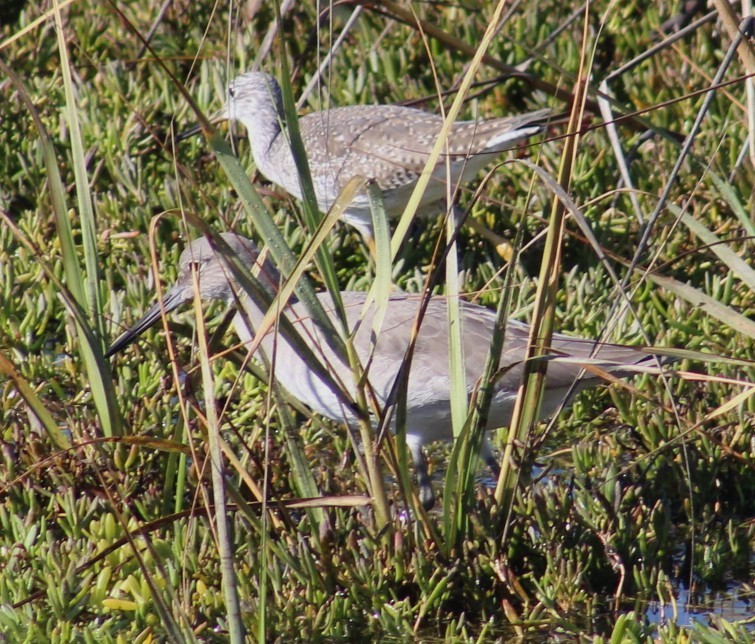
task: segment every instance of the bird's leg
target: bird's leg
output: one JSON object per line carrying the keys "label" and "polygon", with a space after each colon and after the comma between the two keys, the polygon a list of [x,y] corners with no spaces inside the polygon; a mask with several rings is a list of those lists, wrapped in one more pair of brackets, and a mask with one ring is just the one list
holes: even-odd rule
{"label": "bird's leg", "polygon": [[483,442],[481,448],[480,454],[496,480],[499,478],[500,472],[500,464],[497,458],[493,452],[491,446],[487,437],[483,437]]}
{"label": "bird's leg", "polygon": [[427,468],[427,462],[420,443],[413,441],[407,436],[407,444],[411,453],[419,489],[419,498],[422,505],[426,511],[431,510],[435,504],[435,498]]}
{"label": "bird's leg", "polygon": [[472,230],[494,245],[496,251],[502,259],[508,262],[513,258],[513,247],[509,240],[497,234],[476,220],[469,218],[466,223]]}
{"label": "bird's leg", "polygon": [[[470,227],[473,231],[494,245],[497,253],[507,262],[511,260],[513,256],[513,248],[511,242],[470,217],[468,217],[464,223]],[[453,212],[457,226],[462,214],[458,206],[454,206]]]}

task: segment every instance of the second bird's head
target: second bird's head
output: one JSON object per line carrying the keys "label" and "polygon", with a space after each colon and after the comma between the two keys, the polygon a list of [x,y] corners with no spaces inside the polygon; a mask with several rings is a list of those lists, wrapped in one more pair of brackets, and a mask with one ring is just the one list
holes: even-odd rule
{"label": "second bird's head", "polygon": [[[110,357],[130,344],[160,319],[163,309],[166,314],[194,299],[194,274],[197,273],[199,293],[202,300],[221,300],[227,302],[232,302],[238,289],[238,282],[229,263],[229,257],[234,256],[249,270],[259,263],[260,253],[255,243],[246,238],[230,232],[219,234],[223,244],[219,244],[212,238],[202,237],[190,243],[181,254],[177,279],[164,294],[162,302],[155,302],[138,322],[116,339],[106,352],[105,357]],[[266,290],[271,293],[275,292],[279,285],[279,274],[269,261],[265,261],[260,267],[257,279]]]}

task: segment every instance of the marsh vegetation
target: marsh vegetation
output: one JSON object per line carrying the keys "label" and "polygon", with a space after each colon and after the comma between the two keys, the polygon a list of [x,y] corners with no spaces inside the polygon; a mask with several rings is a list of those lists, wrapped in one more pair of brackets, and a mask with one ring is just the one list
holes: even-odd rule
{"label": "marsh vegetation", "polygon": [[[1,20],[0,70],[0,641],[224,641],[235,638],[285,641],[562,639],[593,641],[750,641],[755,535],[755,296],[755,102],[752,33],[735,49],[737,21],[718,0],[708,14],[688,3],[457,2],[451,3],[292,2],[279,13],[278,3],[76,2],[27,3],[15,20]],[[318,416],[270,383],[263,365],[249,359],[216,305],[171,316],[168,335],[159,324],[111,362],[102,356],[109,342],[142,315],[156,296],[155,269],[163,287],[175,278],[179,253],[205,226],[270,243],[278,230],[293,256],[313,258],[292,272],[315,289],[374,290],[379,302],[391,284],[411,294],[461,295],[509,317],[608,342],[670,348],[675,366],[584,392],[552,421],[501,429],[495,438],[504,467],[500,480],[484,478],[474,453],[476,415],[458,425],[465,439],[431,449],[431,472],[439,503],[428,513],[419,505],[403,441],[373,434],[369,422],[354,432]],[[455,270],[446,270],[447,231],[442,216],[413,223],[391,262],[388,239],[379,239],[376,262],[353,229],[338,223],[319,237],[317,204],[295,200],[256,175],[245,133],[219,126],[187,140],[176,136],[222,108],[228,80],[256,64],[275,75],[294,98],[315,78],[301,113],[345,105],[403,103],[440,113],[459,106],[461,118],[493,117],[550,107],[567,115],[532,145],[499,158],[458,196],[470,217],[511,240],[518,258],[509,265],[468,226],[458,233]],[[724,614],[705,601],[728,592],[736,609]],[[223,495],[211,465],[222,462]],[[379,476],[360,460],[373,454]],[[599,93],[614,115],[598,110]]]}

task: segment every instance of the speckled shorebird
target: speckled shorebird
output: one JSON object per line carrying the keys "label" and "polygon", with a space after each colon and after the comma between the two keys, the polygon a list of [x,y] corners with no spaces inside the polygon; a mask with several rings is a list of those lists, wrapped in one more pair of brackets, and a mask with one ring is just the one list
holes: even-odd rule
{"label": "speckled shorebird", "polygon": [[[453,439],[450,403],[447,309],[445,297],[432,296],[423,318],[412,357],[407,393],[406,440],[412,455],[420,488],[420,499],[426,508],[432,507],[434,499],[422,450],[422,446],[432,441]],[[396,293],[390,295],[383,324],[373,349],[371,341],[374,307],[360,318],[366,294],[361,292],[342,292],[350,333],[359,326],[352,341],[363,366],[369,363],[368,376],[369,384],[382,408],[388,398],[412,337],[412,330],[422,296]],[[246,314],[237,313],[234,319],[235,328],[242,342],[250,342],[265,313],[253,300],[237,290],[238,286],[221,255],[205,237],[191,243],[181,254],[178,278],[165,294],[163,304],[166,313],[193,299],[192,266],[198,270],[200,296],[205,300],[221,300],[230,304],[240,299]],[[596,344],[592,341],[555,334],[551,344],[553,355],[577,358],[578,363],[552,361],[548,367],[541,416],[548,417],[562,404],[581,370],[581,364],[591,364],[618,377],[653,358],[641,349],[605,344],[591,357]],[[355,416],[283,336],[275,337],[270,331],[260,344],[269,360],[275,350],[276,378],[289,393],[317,412],[331,419],[352,424],[356,422]],[[511,320],[507,324],[500,365],[502,376],[497,380],[488,425],[492,428],[509,424],[521,378],[529,331],[527,324]],[[482,376],[495,323],[495,313],[479,305],[461,301],[465,366],[468,391],[472,391]],[[339,360],[301,302],[292,302],[285,310],[285,314],[297,331],[353,400],[354,382],[350,366]],[[156,302],[140,320],[113,343],[106,355],[111,356],[128,345],[160,319],[162,307]],[[252,241],[231,233],[223,233],[222,238],[250,269],[260,256]],[[278,271],[267,261],[260,272],[272,293],[279,284]],[[317,298],[338,329],[337,317],[331,297],[322,292]],[[603,380],[588,371],[577,384],[575,391],[599,384]],[[494,472],[499,468],[488,443],[485,439],[481,455]]]}
{"label": "speckled shorebird", "polygon": [[[360,105],[335,108],[306,115],[299,119],[299,125],[308,160],[319,208],[325,213],[351,178],[358,176],[374,181],[381,190],[387,216],[392,219],[402,214],[441,131],[443,120],[441,116],[413,108],[391,105]],[[264,177],[301,199],[300,182],[287,134],[282,128],[285,120],[280,86],[273,76],[261,72],[250,72],[237,77],[230,84],[226,116],[243,124],[249,134],[254,161]],[[454,124],[448,137],[452,188],[471,179],[500,153],[515,146],[540,132],[551,113],[547,108],[530,113],[477,121],[459,121]],[[447,192],[448,170],[442,153],[421,201],[419,214],[430,215],[442,212]],[[360,193],[351,203],[342,217],[344,221],[358,229],[370,248],[374,250],[370,205],[366,193]],[[499,252],[505,256],[510,253],[503,251],[504,239],[478,224],[474,224],[475,230],[495,243]]]}

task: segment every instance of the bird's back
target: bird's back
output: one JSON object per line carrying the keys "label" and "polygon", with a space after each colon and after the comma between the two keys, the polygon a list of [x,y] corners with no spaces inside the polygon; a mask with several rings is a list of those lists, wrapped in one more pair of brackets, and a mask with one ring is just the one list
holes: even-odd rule
{"label": "bird's back", "polygon": [[[299,123],[320,207],[325,211],[352,177],[359,176],[375,182],[383,190],[386,210],[390,217],[402,212],[410,190],[418,179],[440,134],[443,123],[441,116],[413,108],[391,105],[364,105],[334,108],[300,117]],[[491,155],[512,147],[537,133],[550,112],[546,109],[527,114],[477,121],[459,121],[454,124],[448,138],[448,154],[452,155],[452,181],[473,175],[482,167],[491,162]],[[294,170],[288,139],[281,133],[270,151],[271,165],[287,171],[269,178],[296,196],[300,196],[298,177]],[[422,203],[436,202],[445,195],[445,163],[442,154],[437,169],[443,176],[435,177]],[[368,209],[366,196],[360,196],[352,204],[353,209]]]}
{"label": "bird's back", "polygon": [[[397,294],[391,296],[382,326],[376,336],[372,327],[376,309],[373,304],[363,316],[364,293],[346,292],[341,294],[357,354],[367,373],[370,385],[381,405],[388,399],[413,336],[413,327],[422,299],[419,295]],[[420,325],[411,362],[407,393],[410,428],[431,418],[429,425],[439,432],[438,438],[449,438],[450,426],[442,426],[441,419],[448,423],[450,388],[447,309],[446,299],[436,296],[431,299]],[[645,361],[649,356],[631,347],[604,345],[592,356],[596,344],[592,341],[556,334],[551,342],[552,354],[573,357],[573,362],[550,361],[546,383],[546,398],[551,392],[550,401],[569,389],[586,363],[596,364],[602,370],[620,373],[622,367]],[[495,392],[491,424],[508,424],[512,404],[521,380],[529,332],[527,324],[508,320]],[[480,384],[495,325],[495,313],[487,308],[461,301],[462,329],[467,390],[471,391]],[[331,418],[344,419],[344,411],[335,396],[302,363],[293,387],[285,379],[292,378],[293,370],[286,363],[298,360],[291,352],[286,358],[280,353],[278,379],[300,399]],[[353,396],[354,380],[349,367],[338,359],[302,304],[295,303],[289,316],[308,344],[332,373],[336,373],[348,392]],[[326,311],[335,319],[333,303],[329,295],[323,293],[318,296]],[[578,389],[594,384],[600,377],[588,371]],[[552,408],[546,402],[544,414]]]}

